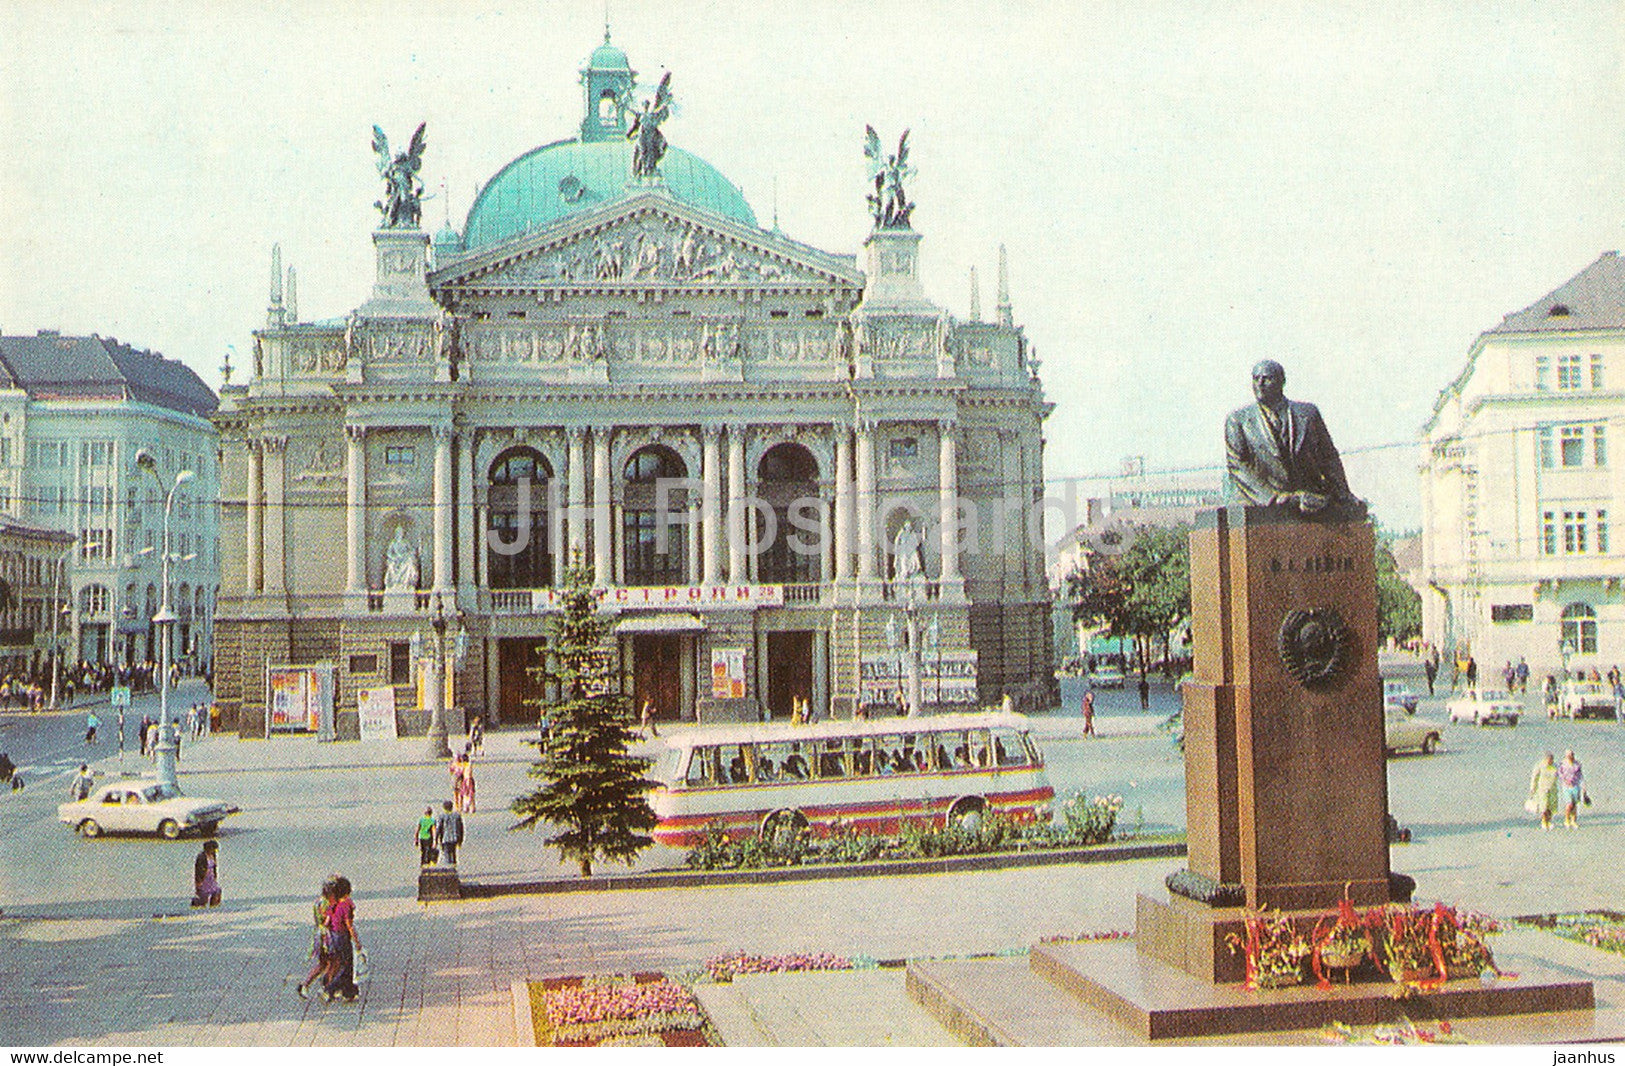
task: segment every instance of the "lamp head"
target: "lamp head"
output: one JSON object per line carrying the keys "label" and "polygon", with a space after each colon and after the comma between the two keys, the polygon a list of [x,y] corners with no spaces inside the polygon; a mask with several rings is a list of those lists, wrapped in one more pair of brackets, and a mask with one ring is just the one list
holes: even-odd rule
{"label": "lamp head", "polygon": [[195,471],[188,469],[183,469],[177,473],[174,484],[178,485],[195,477]]}
{"label": "lamp head", "polygon": [[137,466],[150,472],[156,473],[158,464],[155,456],[147,448],[141,448],[136,453],[134,460]]}

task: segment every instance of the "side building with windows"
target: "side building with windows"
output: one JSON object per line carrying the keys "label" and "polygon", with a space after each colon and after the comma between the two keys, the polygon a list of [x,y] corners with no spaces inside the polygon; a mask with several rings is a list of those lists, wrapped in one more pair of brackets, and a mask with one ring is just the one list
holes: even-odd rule
{"label": "side building with windows", "polygon": [[919,231],[879,217],[859,256],[820,250],[759,223],[742,193],[708,163],[673,143],[650,175],[633,166],[634,70],[607,38],[581,69],[585,111],[577,135],[522,153],[484,184],[460,229],[379,228],[373,297],[343,317],[301,322],[278,258],[250,380],[222,388],[223,572],[216,696],[244,736],[303,726],[268,702],[267,668],[332,668],[336,736],[357,735],[360,693],[392,700],[399,732],[425,731],[425,657],[446,654],[451,730],[467,711],[501,722],[535,722],[557,589],[571,561],[584,565],[603,594],[625,691],[660,719],[786,718],[803,703],[819,718],[894,707],[905,674],[927,710],[1013,702],[1025,710],[1055,703],[1040,525],[1044,400],[1032,348],[1013,320],[1002,270],[996,316],[960,321],[925,296],[918,275]]}
{"label": "side building with windows", "polygon": [[[172,526],[171,605],[178,617],[174,633],[173,657],[193,668],[206,669],[212,653],[212,625],[219,564],[217,551],[218,435],[210,420],[217,398],[197,374],[180,362],[108,338],[41,331],[34,335],[0,336],[0,512],[71,535],[77,542],[68,571],[72,585],[60,623],[64,659],[130,665],[161,658],[153,618],[160,606],[165,492],[183,468],[195,472],[176,492]],[[143,449],[154,458],[152,473],[136,463]]]}
{"label": "side building with windows", "polygon": [[1423,604],[1424,638],[1443,650],[1469,650],[1487,676],[1522,656],[1538,676],[1561,668],[1606,670],[1625,658],[1625,560],[1614,524],[1625,511],[1625,483],[1612,454],[1625,429],[1625,261],[1609,251],[1561,287],[1482,334],[1471,348],[1465,369],[1441,394],[1422,433],[1423,557],[1418,588]]}

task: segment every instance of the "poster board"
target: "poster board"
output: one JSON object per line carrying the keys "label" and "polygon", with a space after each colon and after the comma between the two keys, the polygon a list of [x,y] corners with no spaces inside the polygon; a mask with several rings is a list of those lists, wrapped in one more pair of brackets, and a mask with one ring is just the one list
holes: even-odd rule
{"label": "poster board", "polygon": [[364,741],[398,738],[396,714],[395,691],[392,685],[357,689],[357,702],[359,717],[360,739]]}
{"label": "poster board", "polygon": [[266,735],[281,733],[315,732],[321,740],[334,740],[334,666],[330,663],[305,666],[266,666]]}
{"label": "poster board", "polygon": [[733,699],[744,698],[746,689],[745,670],[745,648],[713,648],[711,654],[712,697],[719,699]]}
{"label": "poster board", "polygon": [[[928,704],[959,704],[973,710],[977,701],[977,651],[967,650],[920,656],[921,699]],[[875,658],[865,658],[861,664],[861,699],[864,704],[894,703],[899,692],[906,692],[909,665],[905,656],[881,655]]]}

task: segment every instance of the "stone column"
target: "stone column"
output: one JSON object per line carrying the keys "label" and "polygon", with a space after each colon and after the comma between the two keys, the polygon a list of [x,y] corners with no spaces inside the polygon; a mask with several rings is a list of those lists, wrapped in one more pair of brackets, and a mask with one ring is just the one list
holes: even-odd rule
{"label": "stone column", "polygon": [[346,426],[347,444],[346,543],[346,590],[350,593],[360,593],[367,588],[366,561],[366,483],[365,426]]}
{"label": "stone column", "polygon": [[432,429],[434,444],[433,492],[433,512],[434,560],[433,591],[442,594],[450,589],[450,575],[452,562],[452,522],[453,510],[452,487],[452,452],[454,433],[449,426],[437,426]]}
{"label": "stone column", "polygon": [[594,427],[593,432],[593,487],[592,491],[593,555],[595,585],[606,587],[615,584],[611,547],[611,527],[610,442],[612,431],[609,427]]}
{"label": "stone column", "polygon": [[857,522],[856,541],[858,556],[857,576],[864,581],[875,577],[875,517],[876,497],[874,449],[875,422],[861,422],[857,428],[856,450]]}
{"label": "stone column", "polygon": [[951,421],[939,421],[939,500],[941,531],[940,553],[941,557],[940,577],[945,583],[959,578],[958,504],[957,447],[957,426]]}
{"label": "stone column", "polygon": [[259,440],[245,442],[248,453],[247,497],[246,502],[245,591],[249,595],[259,592],[263,586],[264,485],[263,468],[263,451]]}
{"label": "stone column", "polygon": [[708,425],[703,427],[702,490],[702,582],[707,585],[719,584],[721,577],[721,427]]}
{"label": "stone column", "polygon": [[466,588],[470,598],[477,584],[477,554],[480,537],[476,508],[476,440],[473,431],[464,430],[459,444],[458,499],[459,548],[458,583],[461,588]]}
{"label": "stone column", "polygon": [[836,580],[849,580],[852,575],[853,498],[851,429],[838,424],[833,427],[835,441],[834,554],[834,576]]}
{"label": "stone column", "polygon": [[585,467],[585,428],[578,426],[566,427],[567,440],[567,473],[566,524],[567,532],[565,570],[574,563],[579,555],[584,559],[586,538],[585,531],[586,472]]}
{"label": "stone column", "polygon": [[269,518],[264,523],[263,536],[264,566],[264,589],[268,594],[283,595],[286,589],[285,499],[286,479],[286,436],[264,437],[261,443],[266,457],[266,509]]}
{"label": "stone column", "polygon": [[727,525],[729,582],[737,584],[747,582],[746,530],[744,502],[745,494],[745,426],[732,424],[728,429],[728,482],[729,502]]}

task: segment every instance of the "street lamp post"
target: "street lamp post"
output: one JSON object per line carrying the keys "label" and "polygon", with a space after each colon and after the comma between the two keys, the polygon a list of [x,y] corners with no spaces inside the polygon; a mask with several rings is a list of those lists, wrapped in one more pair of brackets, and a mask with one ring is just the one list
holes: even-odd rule
{"label": "street lamp post", "polygon": [[445,636],[447,625],[441,596],[436,595],[434,615],[431,624],[435,638],[433,651],[427,662],[429,696],[428,700],[430,717],[427,730],[427,749],[429,757],[433,759],[449,758],[451,754],[445,717],[445,696],[442,672],[445,665]]}
{"label": "street lamp post", "polygon": [[60,670],[59,623],[62,611],[60,600],[62,573],[68,556],[74,548],[70,547],[62,552],[56,561],[53,577],[52,630],[51,644],[52,670],[50,709],[54,711],[59,707]]}
{"label": "street lamp post", "polygon": [[[171,544],[171,523],[175,494],[180,485],[196,476],[193,470],[184,469],[177,472],[173,482],[167,486],[162,534],[161,605],[152,620],[159,628],[161,658],[159,679],[160,709],[156,750],[156,769],[158,782],[170,788],[178,788],[177,773],[179,737],[169,711],[171,644],[173,625],[177,618],[170,601],[170,565],[174,557]],[[155,458],[150,451],[143,449],[136,454],[136,464],[157,479],[161,490],[166,488]]]}
{"label": "street lamp post", "polygon": [[908,660],[907,695],[907,716],[913,717],[921,714],[922,693],[920,631],[918,612],[917,581],[909,580],[906,587],[905,611]]}

